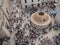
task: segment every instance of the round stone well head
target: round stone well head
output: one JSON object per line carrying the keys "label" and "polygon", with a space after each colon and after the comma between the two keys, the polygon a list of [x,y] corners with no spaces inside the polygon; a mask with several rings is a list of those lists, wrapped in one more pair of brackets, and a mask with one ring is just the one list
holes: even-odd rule
{"label": "round stone well head", "polygon": [[31,24],[39,29],[47,28],[48,26],[51,22],[51,18],[47,13],[41,12],[36,12],[32,14],[31,17]]}

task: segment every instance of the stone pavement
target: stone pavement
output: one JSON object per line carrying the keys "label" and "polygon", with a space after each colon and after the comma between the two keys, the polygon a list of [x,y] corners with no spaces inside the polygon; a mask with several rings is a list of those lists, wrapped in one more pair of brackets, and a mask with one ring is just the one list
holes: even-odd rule
{"label": "stone pavement", "polygon": [[[49,32],[45,34],[40,34],[34,41],[33,39],[33,43],[35,43],[35,45],[39,45],[41,40],[43,40],[43,39],[48,37],[48,38],[52,40],[54,36],[59,34],[60,32],[60,30],[54,30],[52,27],[51,31],[47,31]],[[29,33],[30,29],[26,29],[24,28],[26,24],[28,24],[30,19],[30,14],[25,13],[25,15],[24,13],[21,17],[23,18],[23,21],[20,21],[23,23],[20,25],[23,25],[19,28],[23,29],[23,27],[27,33],[25,34],[29,35]],[[11,39],[9,40],[9,44],[7,45],[15,45],[15,33],[18,31],[14,31],[11,33],[11,37],[10,35]],[[16,5],[12,5],[14,6],[12,8],[16,7],[16,10],[18,10],[19,13],[21,10],[20,8],[17,8]],[[52,26],[54,26],[54,19],[52,15]],[[31,41],[29,37],[28,42],[29,40],[29,45],[31,45],[32,42]],[[18,14],[15,15],[18,17],[17,15],[20,15]],[[48,28],[47,30],[49,30]],[[40,41],[39,39],[40,37]],[[14,9],[14,11],[15,11],[15,10]],[[28,18],[27,19],[27,17],[28,17]],[[30,28],[30,27],[29,26],[29,28]],[[27,32],[27,30],[28,30],[28,31]],[[42,38],[42,36],[43,36],[43,37]]]}

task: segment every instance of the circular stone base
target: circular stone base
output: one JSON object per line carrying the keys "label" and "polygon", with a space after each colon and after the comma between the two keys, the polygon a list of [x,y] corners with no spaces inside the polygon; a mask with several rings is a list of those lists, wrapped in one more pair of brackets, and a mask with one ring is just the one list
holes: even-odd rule
{"label": "circular stone base", "polygon": [[31,22],[32,26],[37,28],[38,29],[43,29],[48,27],[51,22],[51,18],[48,14],[44,13],[44,15],[41,15],[37,12],[36,12],[32,14],[31,18]]}

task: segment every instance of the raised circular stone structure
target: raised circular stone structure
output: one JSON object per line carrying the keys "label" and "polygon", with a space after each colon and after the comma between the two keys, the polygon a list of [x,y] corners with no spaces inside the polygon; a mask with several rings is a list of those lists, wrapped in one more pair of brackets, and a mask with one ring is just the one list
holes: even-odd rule
{"label": "raised circular stone structure", "polygon": [[38,29],[43,29],[48,27],[51,22],[51,17],[46,13],[40,12],[36,12],[32,14],[31,17],[31,22],[32,26],[37,28]]}

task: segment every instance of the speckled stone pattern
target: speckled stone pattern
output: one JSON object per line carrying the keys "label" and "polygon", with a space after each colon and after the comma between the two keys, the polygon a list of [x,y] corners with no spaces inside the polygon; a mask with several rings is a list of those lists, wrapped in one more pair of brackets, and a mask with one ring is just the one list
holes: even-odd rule
{"label": "speckled stone pattern", "polygon": [[[37,10],[32,10],[33,9],[33,7],[24,9],[24,8],[20,8],[21,5],[20,5],[19,1],[20,2],[20,0],[14,0],[13,6],[12,7],[13,7],[9,21],[10,20],[10,24],[11,24],[11,30],[10,31],[11,31],[11,35],[12,33],[17,32],[15,33],[16,34],[11,36],[11,39],[10,39],[10,45],[57,45],[56,42],[54,42],[53,37],[55,37],[55,35],[58,35],[60,32],[59,32],[60,30],[59,30],[60,29],[59,26],[58,26],[58,30],[57,31],[53,29],[55,29],[55,27],[57,27],[57,25],[60,25],[54,22],[54,17],[51,16],[51,13],[50,12],[53,11],[53,7],[50,8],[50,6],[53,6],[51,4],[49,5],[50,2],[47,2],[47,5],[45,5],[46,7],[40,10],[40,7]],[[52,21],[51,24],[45,29],[40,30],[40,29],[37,29],[37,27],[34,27],[31,25],[31,21],[30,18],[32,13],[36,12],[36,11],[41,11],[42,10],[44,12],[44,9],[46,13],[48,13],[51,16],[52,17]],[[40,6],[43,7],[43,5]],[[45,9],[45,8],[48,8],[48,9]],[[53,22],[54,22],[54,25],[53,25]],[[12,41],[12,39],[14,40]],[[55,25],[55,24],[57,24]],[[12,43],[12,42],[14,42]],[[21,2],[22,3],[22,2]],[[38,6],[37,6],[38,7]],[[48,7],[49,7],[49,8]],[[14,37],[13,36],[14,36]],[[12,37],[13,37],[13,38]],[[12,41],[12,42],[11,41]],[[12,43],[12,44],[11,43]],[[14,44],[13,44],[14,43]]]}

